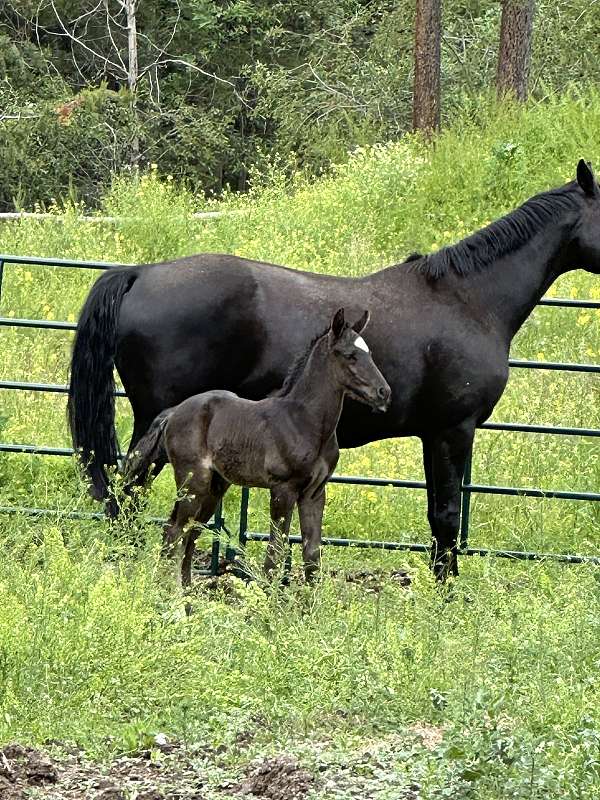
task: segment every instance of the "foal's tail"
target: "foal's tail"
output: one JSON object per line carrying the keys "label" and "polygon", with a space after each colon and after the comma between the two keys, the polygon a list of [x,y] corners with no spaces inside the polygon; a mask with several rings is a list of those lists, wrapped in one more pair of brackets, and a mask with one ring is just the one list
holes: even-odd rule
{"label": "foal's tail", "polygon": [[128,456],[123,467],[125,483],[131,483],[147,474],[152,464],[163,458],[167,458],[164,440],[164,429],[173,410],[172,408],[163,411],[155,418],[147,432],[137,443],[134,450]]}
{"label": "foal's tail", "polygon": [[113,372],[116,353],[119,315],[123,298],[130,289],[137,277],[137,267],[108,269],[94,285],[82,309],[78,322],[71,362],[68,404],[68,418],[74,447],[81,457],[84,467],[91,482],[91,493],[95,499],[102,500],[108,496],[108,480],[105,466],[117,466],[118,448],[114,424],[115,410],[114,392],[115,386]]}

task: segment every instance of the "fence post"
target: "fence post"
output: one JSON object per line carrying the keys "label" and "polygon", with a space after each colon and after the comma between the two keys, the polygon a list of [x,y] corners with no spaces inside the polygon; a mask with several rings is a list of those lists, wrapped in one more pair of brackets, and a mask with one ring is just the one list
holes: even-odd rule
{"label": "fence post", "polygon": [[215,577],[218,573],[220,554],[220,537],[224,521],[222,513],[222,499],[218,504],[215,510],[214,517],[213,537],[211,551],[210,574]]}
{"label": "fence post", "polygon": [[249,487],[242,487],[241,492],[238,544],[237,548],[231,548],[232,556],[231,561],[237,559],[236,565],[233,571],[234,575],[245,580],[253,580],[252,575],[246,570],[245,563],[246,546],[248,539],[247,535],[248,531],[248,515],[250,491]]}
{"label": "fence post", "polygon": [[250,491],[248,487],[242,487],[241,498],[239,528],[239,546],[241,551],[244,552],[247,542],[248,518],[248,512]]}
{"label": "fence post", "polygon": [[4,260],[0,258],[0,299],[1,301],[2,293],[2,284],[3,280],[4,264]]}
{"label": "fence post", "polygon": [[472,478],[472,449],[466,460],[462,483],[460,542],[460,551],[466,550],[468,543],[470,516],[471,494],[470,488],[464,488],[470,486]]}

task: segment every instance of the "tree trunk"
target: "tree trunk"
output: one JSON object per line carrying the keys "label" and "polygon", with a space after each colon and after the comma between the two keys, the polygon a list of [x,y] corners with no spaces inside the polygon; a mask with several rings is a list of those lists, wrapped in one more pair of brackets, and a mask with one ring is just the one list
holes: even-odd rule
{"label": "tree trunk", "polygon": [[[133,114],[137,126],[136,91],[138,79],[138,54],[137,43],[136,0],[124,0],[127,19],[128,45],[128,87],[130,91]],[[135,166],[139,160],[139,138],[136,131],[132,140],[130,163]]]}
{"label": "tree trunk", "polygon": [[138,77],[137,31],[136,14],[136,0],[126,0],[125,5],[127,20],[128,42],[128,86],[131,92],[135,93]]}
{"label": "tree trunk", "polygon": [[497,79],[497,93],[499,98],[511,96],[521,102],[527,100],[534,12],[534,0],[502,0],[502,11]]}
{"label": "tree trunk", "polygon": [[440,53],[441,31],[441,0],[417,0],[416,5],[415,34],[413,112],[413,129],[422,131],[429,136],[440,127]]}

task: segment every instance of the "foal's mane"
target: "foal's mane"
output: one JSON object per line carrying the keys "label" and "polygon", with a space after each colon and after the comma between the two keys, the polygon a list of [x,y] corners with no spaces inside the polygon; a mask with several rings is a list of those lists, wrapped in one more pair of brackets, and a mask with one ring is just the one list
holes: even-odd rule
{"label": "foal's mane", "polygon": [[274,392],[272,396],[279,397],[286,396],[297,382],[305,367],[311,353],[319,340],[328,334],[331,326],[329,324],[326,329],[314,337],[304,352],[300,354],[295,358],[290,367],[283,383],[280,389]]}
{"label": "foal's mane", "polygon": [[483,269],[496,260],[513,252],[523,245],[549,223],[557,221],[564,213],[577,208],[580,195],[577,189],[578,183],[574,181],[566,185],[539,194],[531,198],[510,213],[453,245],[444,247],[438,251],[423,257],[415,266],[418,271],[430,278],[435,280],[451,272],[464,276]]}

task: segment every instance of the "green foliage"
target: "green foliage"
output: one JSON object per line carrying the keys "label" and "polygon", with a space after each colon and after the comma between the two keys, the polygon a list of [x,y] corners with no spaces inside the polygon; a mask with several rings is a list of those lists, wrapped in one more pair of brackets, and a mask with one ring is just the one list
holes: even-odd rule
{"label": "green foliage", "polygon": [[[110,183],[111,171],[127,172],[134,161],[143,168],[156,162],[160,176],[172,175],[199,193],[220,193],[227,188],[246,190],[249,169],[263,169],[265,151],[314,175],[346,159],[353,148],[394,140],[411,127],[414,6],[412,0],[361,2],[357,0],[282,1],[258,0],[185,0],[138,5],[138,38],[140,77],[134,100],[127,88],[127,41],[122,5],[116,0],[103,4],[60,0],[53,4],[5,3],[0,66],[0,107],[10,115],[0,119],[0,206],[6,209],[74,196],[93,208]],[[444,5],[442,56],[443,114],[446,126],[457,119],[487,113],[480,97],[493,90],[498,45],[500,5],[493,0],[448,0]],[[599,18],[589,0],[540,0],[537,4],[530,85],[534,99],[544,99],[567,87],[599,82]],[[61,35],[56,13],[81,44]],[[66,117],[55,110],[74,102],[75,110]],[[106,11],[114,20],[108,27]]]}
{"label": "green foliage", "polygon": [[46,206],[60,198],[69,197],[73,198],[84,197],[88,205],[97,203],[116,170],[122,170],[130,156],[131,141],[135,134],[135,124],[129,99],[121,93],[116,93],[101,87],[94,90],[84,91],[68,102],[53,100],[38,104],[20,117],[6,122],[0,129],[0,143],[3,180],[0,189],[0,205],[4,207],[31,208],[37,204]]}
{"label": "green foliage", "polygon": [[[99,510],[86,496],[71,459],[4,455],[0,461],[1,505],[50,506],[60,511],[46,520],[0,514],[0,740],[76,740],[96,754],[135,749],[156,732],[230,746],[224,762],[233,770],[257,753],[288,749],[316,768],[326,757],[329,769],[364,780],[366,797],[396,800],[410,783],[419,783],[424,799],[593,798],[598,794],[598,637],[600,586],[596,569],[463,558],[461,579],[446,592],[434,586],[424,559],[415,556],[326,549],[326,578],[313,590],[297,584],[284,593],[231,580],[195,589],[195,615],[186,619],[168,566],[159,559],[159,529],[128,516],[120,524],[68,519],[72,510]],[[115,179],[100,211],[129,217],[118,225],[80,223],[72,203],[61,221],[22,221],[0,225],[0,252],[135,262],[153,261],[201,251],[226,251],[335,274],[361,275],[419,248],[427,251],[456,240],[543,189],[572,179],[580,156],[599,162],[600,105],[595,89],[517,110],[480,107],[476,122],[467,114],[431,148],[410,135],[391,145],[359,148],[347,161],[316,181],[300,174],[289,180],[285,162],[267,159],[249,194],[203,204],[175,180],[161,180],[158,169]],[[478,496],[473,501],[472,541],[474,545],[598,554],[599,504]],[[476,443],[474,477],[477,482],[597,491],[600,453],[596,440],[481,432]],[[324,532],[348,537],[429,541],[423,492],[330,486]],[[595,376],[514,371],[495,419],[599,427]],[[5,316],[74,320],[95,276],[86,272],[6,265],[0,313]],[[515,357],[598,362],[599,313],[539,308],[525,325],[512,348]],[[2,328],[3,379],[65,383],[71,337],[69,333]],[[4,392],[2,407],[3,440],[64,446],[68,443],[63,396]],[[418,442],[403,439],[344,452],[339,473],[422,478]],[[342,570],[385,569],[408,567],[414,580],[409,590],[384,577],[375,588],[342,580]],[[566,275],[552,291],[561,296],[599,298],[598,278],[579,271]],[[166,515],[175,489],[166,469],[149,496],[148,513]],[[264,531],[269,513],[264,492],[251,493],[250,528]],[[229,529],[237,529],[240,493],[232,491],[225,509]],[[132,422],[125,402],[119,403],[119,432],[125,441]],[[190,218],[197,209],[237,212],[209,221]],[[259,573],[260,546],[250,547],[250,567]],[[237,744],[250,730],[255,738],[243,754]],[[323,787],[320,797],[337,796]]]}

